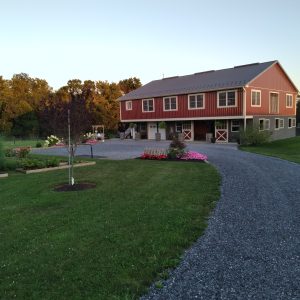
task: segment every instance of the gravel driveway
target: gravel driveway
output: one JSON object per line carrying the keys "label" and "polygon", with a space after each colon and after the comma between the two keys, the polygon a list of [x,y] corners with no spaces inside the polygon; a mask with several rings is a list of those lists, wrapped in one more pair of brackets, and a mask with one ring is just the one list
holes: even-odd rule
{"label": "gravel driveway", "polygon": [[[168,280],[164,282],[162,290],[151,287],[149,293],[141,299],[273,299],[300,299],[300,165],[274,158],[238,151],[234,145],[219,145],[196,143],[190,143],[189,149],[207,154],[210,162],[218,168],[222,175],[222,195],[210,219],[206,232],[191,248],[186,251],[180,264],[176,269],[172,271]],[[110,141],[97,145],[94,150],[96,155],[119,159],[135,157],[148,147],[167,147],[168,143],[164,142],[138,141]],[[89,150],[80,148],[78,154]],[[49,152],[58,150],[38,150]]]}

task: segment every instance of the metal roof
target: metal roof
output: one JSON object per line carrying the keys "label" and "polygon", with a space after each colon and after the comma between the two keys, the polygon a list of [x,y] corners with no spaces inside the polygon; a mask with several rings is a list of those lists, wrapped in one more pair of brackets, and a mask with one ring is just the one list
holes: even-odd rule
{"label": "metal roof", "polygon": [[120,101],[156,97],[176,95],[218,90],[243,87],[246,85],[264,71],[277,62],[278,61],[271,61],[269,62],[259,63],[237,66],[232,68],[195,73],[190,75],[170,77],[159,80],[155,80],[119,98]]}

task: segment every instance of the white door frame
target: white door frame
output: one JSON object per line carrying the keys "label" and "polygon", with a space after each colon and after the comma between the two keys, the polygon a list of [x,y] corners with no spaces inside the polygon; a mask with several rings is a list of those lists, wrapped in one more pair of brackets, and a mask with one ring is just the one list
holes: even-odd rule
{"label": "white door frame", "polygon": [[226,127],[215,124],[215,134],[216,142],[219,143],[228,143],[228,120],[216,120],[216,122],[220,122],[224,123],[222,124],[227,126]]}

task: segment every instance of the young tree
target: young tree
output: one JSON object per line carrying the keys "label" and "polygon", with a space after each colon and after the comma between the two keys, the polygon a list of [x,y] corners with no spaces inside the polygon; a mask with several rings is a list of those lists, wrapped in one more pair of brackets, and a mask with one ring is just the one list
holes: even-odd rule
{"label": "young tree", "polygon": [[[85,132],[90,130],[93,123],[93,115],[92,110],[88,109],[86,97],[81,93],[74,92],[69,95],[69,101],[64,101],[59,98],[62,95],[58,93],[53,101],[54,105],[46,107],[42,113],[42,117],[48,125],[48,129],[54,134],[63,139],[66,144],[70,157],[70,177],[73,178],[73,164],[76,151],[78,144],[80,144],[82,136]],[[73,182],[69,179],[69,185]]]}

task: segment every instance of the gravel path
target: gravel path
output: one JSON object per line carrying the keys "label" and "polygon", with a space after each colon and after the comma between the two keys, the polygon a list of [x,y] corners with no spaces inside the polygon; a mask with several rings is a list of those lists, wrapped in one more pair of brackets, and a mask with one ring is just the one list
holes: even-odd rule
{"label": "gravel path", "polygon": [[[236,150],[234,145],[218,145],[195,143],[191,143],[188,148],[207,154],[210,162],[218,168],[222,175],[222,195],[210,220],[204,235],[189,249],[185,253],[179,266],[171,272],[169,279],[164,282],[162,290],[151,287],[149,293],[140,299],[244,299],[300,299],[300,165],[281,160],[248,153]],[[136,157],[147,147],[167,147],[168,142],[132,141],[110,141],[94,146],[94,154],[116,159]],[[79,148],[78,152],[88,154],[88,148]],[[56,150],[47,149],[48,153],[57,154]],[[41,153],[46,150],[37,150]]]}
{"label": "gravel path", "polygon": [[201,149],[209,156],[209,160],[218,168],[222,175],[222,195],[219,201],[205,233],[184,255],[181,264],[172,273],[162,289],[151,288],[149,293],[141,299],[251,299],[300,299],[300,166],[286,161],[233,150],[215,149],[190,145],[193,150]]}

